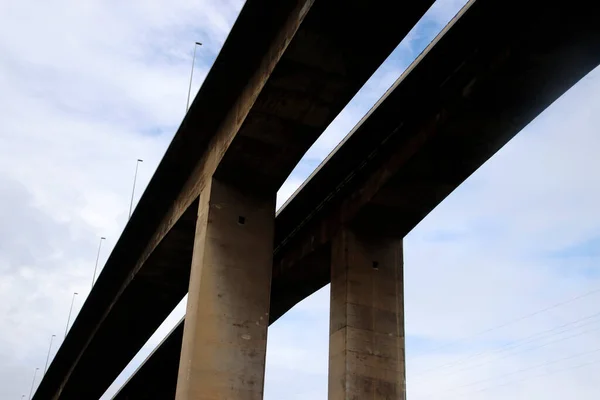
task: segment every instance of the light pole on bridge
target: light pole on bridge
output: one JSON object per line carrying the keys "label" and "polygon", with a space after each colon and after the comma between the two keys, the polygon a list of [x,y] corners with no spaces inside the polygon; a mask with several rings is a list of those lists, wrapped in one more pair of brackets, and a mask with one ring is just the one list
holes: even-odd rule
{"label": "light pole on bridge", "polygon": [[51,338],[49,348],[45,365],[43,374],[45,375],[45,374],[47,370],[50,354],[52,346],[53,340],[56,336],[57,335],[52,335]]}
{"label": "light pole on bridge", "polygon": [[75,298],[78,294],[77,292],[74,292],[73,295],[69,313],[67,323],[65,330],[65,338],[66,338],[69,326],[71,316],[74,302]]}
{"label": "light pole on bridge", "polygon": [[30,390],[29,399],[30,400],[32,400],[31,399],[33,392],[34,385],[36,376],[39,369],[40,368],[35,368],[35,369],[31,386]]}
{"label": "light pole on bridge", "polygon": [[202,43],[198,42],[195,42],[194,47],[192,65],[189,85],[188,94],[186,106],[186,114],[189,109],[189,105],[191,93],[191,89],[193,76],[195,60],[196,56],[196,50],[198,46],[202,46]]}
{"label": "light pole on bridge", "polygon": [[92,283],[92,289],[95,281],[95,279],[99,258],[101,248],[102,244],[102,241],[106,239],[105,237],[101,237],[100,240],[98,249],[97,254],[93,276]]}
{"label": "light pole on bridge", "polygon": [[137,177],[139,163],[143,162],[143,160],[141,159],[137,159],[134,177],[132,192],[130,203],[129,216],[131,219],[133,201],[134,197],[135,188]]}

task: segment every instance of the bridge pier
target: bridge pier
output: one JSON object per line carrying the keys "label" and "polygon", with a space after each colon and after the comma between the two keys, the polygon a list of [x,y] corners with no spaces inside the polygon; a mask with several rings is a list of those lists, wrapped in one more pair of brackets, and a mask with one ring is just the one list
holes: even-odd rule
{"label": "bridge pier", "polygon": [[401,400],[405,399],[405,364],[403,286],[403,256],[402,239],[377,237],[346,229],[341,231],[332,242],[329,369],[328,400],[372,399]]}
{"label": "bridge pier", "polygon": [[263,398],[265,361],[272,266],[274,220],[275,216],[275,195],[260,195],[243,191],[213,178],[201,193],[198,214],[186,315],[178,377],[176,400],[229,399],[242,400]]}

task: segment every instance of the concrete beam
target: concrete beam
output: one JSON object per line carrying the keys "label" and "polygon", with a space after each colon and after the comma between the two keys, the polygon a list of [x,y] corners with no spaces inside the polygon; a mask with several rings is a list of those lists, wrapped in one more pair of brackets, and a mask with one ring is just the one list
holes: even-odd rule
{"label": "concrete beam", "polygon": [[377,400],[404,400],[406,392],[405,376],[404,292],[402,239],[360,234],[352,230],[342,229],[334,239],[332,245],[329,365],[328,400],[372,399]]}
{"label": "concrete beam", "polygon": [[262,399],[269,314],[275,211],[275,193],[262,195],[253,191],[247,192],[213,179],[211,184],[205,187],[200,197],[196,235],[177,385],[176,400],[239,399]]}

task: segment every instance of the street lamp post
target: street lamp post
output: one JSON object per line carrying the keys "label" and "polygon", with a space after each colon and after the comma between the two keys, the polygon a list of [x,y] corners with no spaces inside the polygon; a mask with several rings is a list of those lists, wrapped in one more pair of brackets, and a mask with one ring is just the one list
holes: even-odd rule
{"label": "street lamp post", "polygon": [[139,163],[144,161],[141,159],[137,159],[135,172],[133,184],[131,199],[130,204],[129,214],[129,218],[131,218],[132,211],[132,207],[135,189],[136,182],[138,170]]}
{"label": "street lamp post", "polygon": [[102,242],[102,241],[106,239],[105,237],[101,237],[100,240],[95,265],[92,282],[92,289],[95,281],[95,279],[99,258]]}
{"label": "street lamp post", "polygon": [[192,80],[193,76],[196,53],[197,46],[202,46],[202,43],[199,42],[195,42],[194,47],[192,65],[190,79],[188,93],[186,109],[186,114],[189,109],[189,105],[191,92]]}
{"label": "street lamp post", "polygon": [[69,314],[65,331],[65,338],[66,338],[70,321],[71,316],[74,302],[76,294],[77,295],[79,294],[76,292],[74,292],[72,299],[71,305],[70,308]]}
{"label": "street lamp post", "polygon": [[35,368],[34,374],[32,382],[30,391],[29,398],[31,400],[31,399],[33,392],[34,385],[36,376],[39,369],[40,368]]}
{"label": "street lamp post", "polygon": [[53,340],[56,335],[52,335],[51,338],[49,348],[45,365],[44,370],[44,376],[47,370],[49,359],[50,354],[52,346]]}

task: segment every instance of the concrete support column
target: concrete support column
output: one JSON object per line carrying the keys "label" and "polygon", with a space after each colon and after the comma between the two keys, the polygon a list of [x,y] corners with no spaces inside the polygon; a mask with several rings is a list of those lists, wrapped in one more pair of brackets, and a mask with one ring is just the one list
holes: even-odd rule
{"label": "concrete support column", "polygon": [[275,195],[263,196],[247,193],[213,179],[201,193],[199,206],[186,316],[178,378],[176,400],[247,400],[263,399],[265,361],[272,264],[274,219],[275,215]]}
{"label": "concrete support column", "polygon": [[405,364],[403,286],[403,252],[401,239],[366,236],[351,230],[343,230],[334,239],[332,245],[331,278],[330,333],[328,400],[356,400],[360,399],[379,400],[405,400]]}

